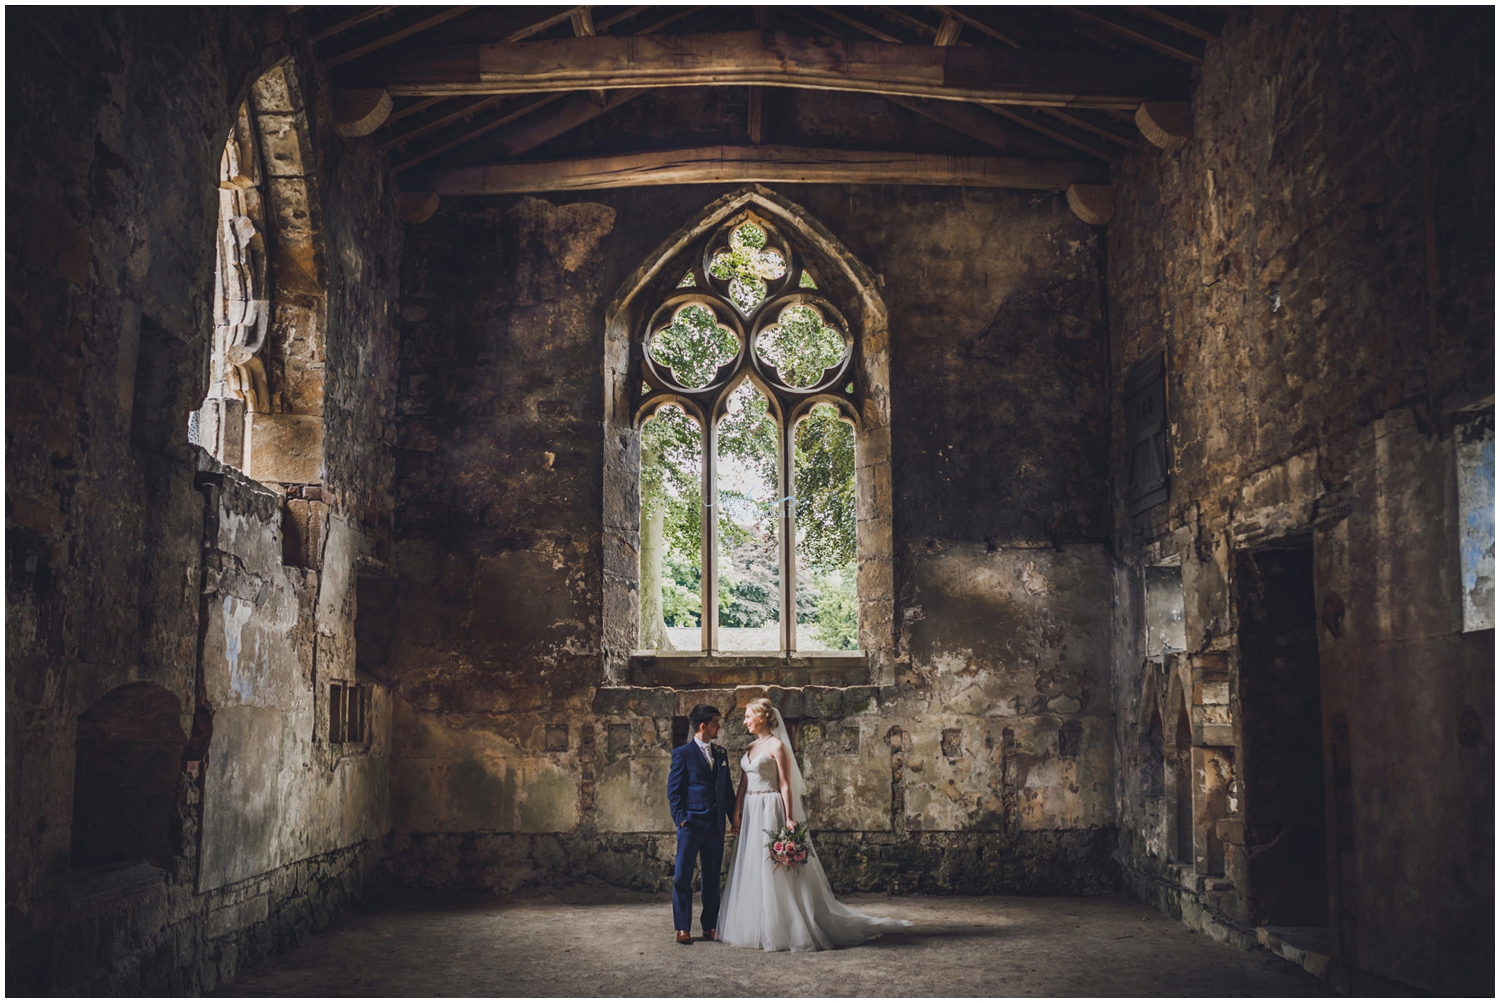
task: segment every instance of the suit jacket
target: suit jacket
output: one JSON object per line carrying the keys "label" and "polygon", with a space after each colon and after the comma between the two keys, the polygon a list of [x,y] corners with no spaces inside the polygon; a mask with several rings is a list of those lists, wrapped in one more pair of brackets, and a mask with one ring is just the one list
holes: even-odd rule
{"label": "suit jacket", "polygon": [[711,768],[694,740],[690,740],[673,751],[668,783],[668,799],[674,823],[679,826],[685,821],[693,828],[723,835],[728,818],[732,815],[735,803],[727,753],[720,745],[709,743],[715,765]]}

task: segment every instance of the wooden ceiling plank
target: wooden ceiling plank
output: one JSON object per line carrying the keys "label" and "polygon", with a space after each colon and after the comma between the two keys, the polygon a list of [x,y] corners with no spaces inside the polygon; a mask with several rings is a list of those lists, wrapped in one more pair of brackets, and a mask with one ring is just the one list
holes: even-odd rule
{"label": "wooden ceiling plank", "polygon": [[841,22],[858,30],[880,41],[897,44],[901,44],[902,40],[841,12],[838,8],[824,6],[810,5],[809,9],[816,11],[834,20]]}
{"label": "wooden ceiling plank", "polygon": [[1116,153],[1109,152],[1078,140],[1061,131],[1052,128],[1012,109],[989,104],[988,109],[993,113],[1090,155],[1113,164],[1120,164],[1123,158]]}
{"label": "wooden ceiling plank", "polygon": [[744,147],[724,146],[682,150],[656,151],[544,162],[496,164],[431,172],[430,188],[440,194],[463,195],[595,190],[631,186],[706,183],[751,183],[919,184],[1036,189],[1062,191],[1074,183],[1100,180],[1103,168],[1096,164],[1030,161],[1007,157],[957,157],[946,155],[815,149],[779,146]]}
{"label": "wooden ceiling plank", "polygon": [[994,28],[955,8],[938,5],[928,5],[933,9],[957,20],[1016,49],[1023,48],[1019,42]]}
{"label": "wooden ceiling plank", "polygon": [[1076,127],[1092,133],[1102,138],[1130,149],[1140,148],[1140,143],[1133,138],[1098,125],[1070,112],[1055,108],[1040,107],[1036,110]]}
{"label": "wooden ceiling plank", "polygon": [[477,4],[450,8],[436,15],[364,45],[333,56],[322,61],[327,68],[344,64],[470,12],[476,9]]}
{"label": "wooden ceiling plank", "polygon": [[348,30],[378,18],[396,9],[396,4],[387,6],[376,6],[330,26],[312,35],[309,40],[315,44]]}
{"label": "wooden ceiling plank", "polygon": [[628,8],[624,11],[598,22],[596,27],[599,32],[605,32],[615,25],[635,17],[649,9],[651,5],[642,5]]}
{"label": "wooden ceiling plank", "polygon": [[497,95],[492,97],[467,104],[453,112],[423,123],[406,132],[382,142],[376,147],[381,153],[393,148],[403,147],[419,136],[469,117],[485,109],[499,104],[506,99],[506,95]]}
{"label": "wooden ceiling plank", "polygon": [[392,173],[399,173],[458,147],[567,96],[565,93],[554,93],[524,103],[508,112],[503,113],[484,125],[462,136],[424,152],[394,167]]}
{"label": "wooden ceiling plank", "polygon": [[1195,65],[1201,65],[1203,61],[1202,57],[1176,45],[1161,40],[1080,7],[1063,6],[1062,9],[1104,29],[1138,44],[1146,46],[1173,58]]}
{"label": "wooden ceiling plank", "polygon": [[394,95],[529,93],[618,88],[697,86],[768,86],[850,91],[996,103],[1132,110],[1149,100],[1182,100],[1186,97],[1187,74],[1152,57],[1055,51],[915,46],[860,40],[800,37],[777,31],[735,31],[678,35],[574,37],[526,43],[454,46],[426,51],[396,69],[386,88]]}
{"label": "wooden ceiling plank", "polygon": [[569,21],[580,7],[575,6],[566,8],[561,12],[543,20],[519,29],[506,37],[506,42],[519,42],[565,21]]}
{"label": "wooden ceiling plank", "polygon": [[1162,9],[1145,6],[1130,6],[1129,9],[1177,31],[1194,37],[1206,43],[1219,40],[1219,36],[1209,29],[1193,23],[1171,13],[1179,8]]}

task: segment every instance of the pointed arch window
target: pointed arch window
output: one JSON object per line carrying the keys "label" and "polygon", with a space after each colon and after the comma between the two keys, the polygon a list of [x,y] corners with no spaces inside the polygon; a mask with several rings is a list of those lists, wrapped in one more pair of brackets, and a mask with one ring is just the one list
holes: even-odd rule
{"label": "pointed arch window", "polygon": [[701,239],[690,252],[691,266],[658,304],[645,310],[632,361],[641,447],[640,648],[713,651],[854,651],[858,644],[856,577],[855,429],[859,420],[859,343],[844,312],[821,291],[798,246],[769,220],[747,208]]}

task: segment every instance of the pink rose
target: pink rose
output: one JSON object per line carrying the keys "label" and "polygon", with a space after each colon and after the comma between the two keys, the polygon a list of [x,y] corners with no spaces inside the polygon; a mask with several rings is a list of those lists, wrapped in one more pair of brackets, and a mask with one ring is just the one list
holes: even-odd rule
{"label": "pink rose", "polygon": [[785,848],[785,843],[779,841],[774,844],[773,849],[778,853],[784,852]]}
{"label": "pink rose", "polygon": [[802,851],[797,854],[795,858],[799,863],[806,860],[807,855],[806,851]]}

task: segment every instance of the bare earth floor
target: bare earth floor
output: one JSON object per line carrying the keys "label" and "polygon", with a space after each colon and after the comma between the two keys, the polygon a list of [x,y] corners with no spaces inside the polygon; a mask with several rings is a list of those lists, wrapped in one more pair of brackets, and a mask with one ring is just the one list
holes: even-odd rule
{"label": "bare earth floor", "polygon": [[864,912],[913,919],[914,931],[845,950],[807,954],[770,954],[699,941],[686,948],[673,943],[668,900],[652,896],[580,888],[544,899],[389,903],[372,912],[354,913],[297,949],[247,971],[217,994],[232,996],[855,996],[1329,996],[1322,982],[1265,951],[1242,952],[1190,931],[1172,919],[1123,897],[1073,898],[848,896],[845,901]]}

